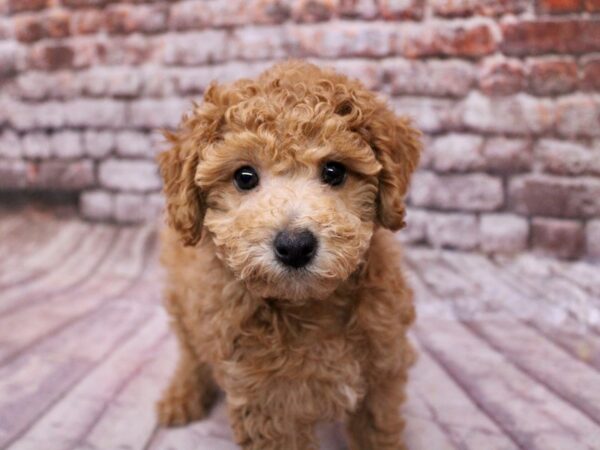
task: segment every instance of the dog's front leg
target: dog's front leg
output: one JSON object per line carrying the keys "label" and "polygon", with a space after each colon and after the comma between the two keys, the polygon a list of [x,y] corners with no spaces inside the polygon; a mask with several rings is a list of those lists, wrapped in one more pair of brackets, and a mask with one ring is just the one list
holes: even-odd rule
{"label": "dog's front leg", "polygon": [[350,437],[350,450],[406,450],[402,437],[404,422],[400,413],[400,406],[404,399],[404,387],[407,377],[403,372],[394,376],[382,378],[371,382],[366,395],[363,400],[358,406],[357,410],[349,416],[348,425],[348,433]]}
{"label": "dog's front leg", "polygon": [[228,408],[231,425],[237,442],[244,450],[316,450],[318,447],[315,440],[314,429],[314,424],[306,424],[288,417],[281,411],[271,410],[263,405],[253,404],[233,405],[229,401]]}
{"label": "dog's front leg", "polygon": [[213,379],[210,366],[206,363],[198,361],[195,356],[183,346],[182,348],[178,365],[168,387],[164,392],[157,406],[159,421],[163,426],[174,426],[183,425],[204,418],[219,392]]}

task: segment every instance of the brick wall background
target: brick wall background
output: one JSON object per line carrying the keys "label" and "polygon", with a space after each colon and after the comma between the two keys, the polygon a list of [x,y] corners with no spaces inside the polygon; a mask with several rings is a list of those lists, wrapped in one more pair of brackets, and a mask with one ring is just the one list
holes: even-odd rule
{"label": "brick wall background", "polygon": [[87,219],[137,222],[155,217],[162,205],[154,156],[162,147],[158,127],[172,127],[212,79],[226,80],[255,75],[275,60],[291,56],[310,59],[346,72],[387,95],[398,112],[411,115],[425,134],[426,154],[413,183],[405,240],[436,246],[490,252],[517,252],[529,247],[563,258],[600,257],[600,0],[315,0],[311,1],[261,0],[108,1],[104,0],[0,0],[0,191],[53,191],[79,194],[80,214]]}

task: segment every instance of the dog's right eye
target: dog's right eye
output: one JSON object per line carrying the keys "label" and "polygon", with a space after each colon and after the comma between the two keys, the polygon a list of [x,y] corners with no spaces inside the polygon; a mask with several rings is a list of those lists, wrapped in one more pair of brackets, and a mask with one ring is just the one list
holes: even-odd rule
{"label": "dog's right eye", "polygon": [[243,166],[237,170],[234,174],[234,182],[239,189],[244,190],[250,190],[254,188],[258,185],[259,179],[258,175],[256,171],[253,167],[249,166]]}

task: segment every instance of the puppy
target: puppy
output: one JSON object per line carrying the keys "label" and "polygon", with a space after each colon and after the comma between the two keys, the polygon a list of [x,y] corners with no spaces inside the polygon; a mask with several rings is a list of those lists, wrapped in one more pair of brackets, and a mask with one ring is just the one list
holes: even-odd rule
{"label": "puppy", "polygon": [[229,85],[212,85],[175,133],[167,134],[172,148],[158,156],[166,194],[168,226],[163,235],[162,260],[167,270],[166,305],[180,344],[180,362],[157,408],[161,424],[178,425],[203,418],[219,387],[224,389],[230,422],[237,442],[245,450],[305,450],[319,448],[312,431],[316,422],[345,419],[352,450],[403,450],[401,409],[408,368],[415,357],[405,334],[415,316],[410,291],[400,271],[398,243],[391,232],[404,226],[404,195],[420,154],[419,133],[358,82],[307,63],[290,61],[273,67],[254,80],[243,79]]}

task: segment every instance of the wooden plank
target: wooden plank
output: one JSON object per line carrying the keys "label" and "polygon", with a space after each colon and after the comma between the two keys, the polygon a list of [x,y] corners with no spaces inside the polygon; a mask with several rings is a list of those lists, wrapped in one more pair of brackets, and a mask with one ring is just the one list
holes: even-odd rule
{"label": "wooden plank", "polygon": [[116,238],[117,232],[115,228],[103,226],[98,226],[91,229],[87,237],[72,256],[45,276],[31,282],[14,290],[9,290],[2,293],[2,302],[0,302],[0,314],[19,307],[34,299],[47,298],[47,296],[56,293],[63,292],[76,286],[90,277],[97,266],[107,254],[108,247],[112,245],[112,241]]}
{"label": "wooden plank", "polygon": [[[585,414],[598,425],[600,425],[600,373],[567,353],[561,348],[549,341],[533,328],[525,325],[509,316],[484,321],[468,323],[468,328],[492,347],[510,359],[518,368],[541,384],[547,387],[568,403]],[[507,330],[510,330],[510,338],[507,340]]]}
{"label": "wooden plank", "polygon": [[9,364],[0,368],[0,448],[3,448],[15,440],[53,404],[62,397],[71,386],[84,377],[100,361],[125,342],[148,316],[149,310],[135,305],[122,303],[108,306],[97,315],[91,316],[54,336],[35,349],[24,354]]}
{"label": "wooden plank", "polygon": [[[421,402],[417,410],[412,413],[408,420],[409,425],[415,415],[432,423],[446,435],[448,444],[444,446],[449,448],[448,443],[453,448],[464,450],[476,450],[485,449],[506,450],[518,448],[516,444],[480,409],[425,350],[417,346],[419,355],[418,360],[409,377],[408,408],[416,402]],[[418,444],[408,440],[408,448],[439,449],[441,444],[440,439],[430,440],[432,436],[430,427],[424,434]],[[423,324],[427,328],[427,321]]]}
{"label": "wooden plank", "polygon": [[29,282],[51,271],[67,257],[72,254],[85,237],[90,225],[71,221],[63,224],[53,226],[44,224],[39,226],[42,231],[44,242],[30,241],[28,237],[29,227],[24,227],[26,238],[16,238],[12,241],[14,246],[25,249],[18,252],[9,250],[12,256],[3,261],[4,269],[0,274],[0,291]]}
{"label": "wooden plank", "polygon": [[150,361],[154,353],[166,337],[167,325],[166,314],[158,308],[128,342],[124,343],[89,373],[23,435],[9,448],[13,450],[36,450],[42,447],[46,450],[60,450],[73,447],[84,438],[113,399],[117,397],[130,380]]}
{"label": "wooden plank", "polygon": [[[516,367],[505,356],[491,348],[457,321],[447,320],[439,320],[429,317],[427,321],[417,322],[416,334],[421,344],[444,369],[468,394],[473,400],[520,448],[531,450],[552,448],[593,449],[595,443],[600,442],[600,428],[583,413],[558,397],[545,386],[528,376]],[[433,295],[421,281],[412,285],[422,300]],[[507,330],[505,339],[511,339],[510,330]]]}
{"label": "wooden plank", "polygon": [[150,228],[123,232],[121,238],[112,249],[111,257],[106,259],[103,265],[99,267],[97,273],[79,288],[58,296],[50,295],[41,301],[30,301],[21,308],[0,316],[0,327],[3,331],[0,341],[5,347],[0,347],[0,364],[1,364],[45,338],[52,335],[100,307],[127,294],[127,292],[142,274],[147,257],[146,250],[153,233]]}
{"label": "wooden plank", "polygon": [[179,351],[172,335],[165,344],[153,355],[152,360],[147,366],[143,367],[138,376],[129,381],[119,394],[108,404],[107,409],[98,420],[89,433],[77,442],[75,447],[79,449],[115,449],[144,450],[157,426],[155,405],[174,370]]}

